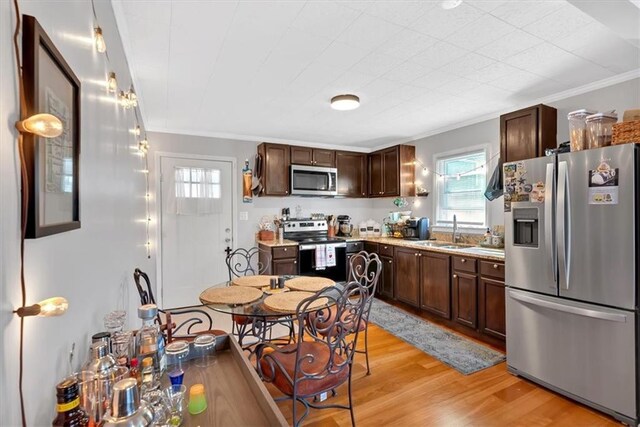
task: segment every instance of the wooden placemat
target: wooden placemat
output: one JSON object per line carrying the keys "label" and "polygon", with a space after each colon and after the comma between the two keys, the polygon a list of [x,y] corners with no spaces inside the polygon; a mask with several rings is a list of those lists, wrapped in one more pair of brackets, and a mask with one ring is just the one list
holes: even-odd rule
{"label": "wooden placemat", "polygon": [[215,288],[210,288],[202,292],[200,296],[200,299],[203,304],[245,304],[253,302],[259,299],[263,296],[263,292],[259,289],[241,286],[233,286],[231,287]]}
{"label": "wooden placemat", "polygon": [[[315,295],[311,292],[292,291],[268,296],[264,301],[264,305],[271,310],[278,312],[289,313],[295,313],[299,303],[306,298]],[[322,297],[312,302],[308,305],[308,309],[319,308],[327,304],[329,299]]]}
{"label": "wooden placemat", "polygon": [[262,288],[270,285],[270,279],[274,278],[278,280],[278,276],[266,275],[253,275],[251,276],[246,276],[236,277],[232,279],[232,284],[238,286],[250,287],[257,288]]}
{"label": "wooden placemat", "polygon": [[325,288],[336,285],[334,281],[330,279],[321,277],[297,277],[286,281],[286,286],[290,288],[291,290],[309,292],[317,292]]}

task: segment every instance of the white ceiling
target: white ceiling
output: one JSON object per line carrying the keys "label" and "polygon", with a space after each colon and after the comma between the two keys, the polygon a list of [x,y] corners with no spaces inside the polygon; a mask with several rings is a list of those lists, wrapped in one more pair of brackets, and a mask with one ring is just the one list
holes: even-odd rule
{"label": "white ceiling", "polygon": [[[537,101],[561,92],[606,79],[640,68],[640,49],[566,0],[516,1],[465,0],[457,9],[445,10],[436,1],[192,1],[112,0],[132,71],[147,130],[154,131],[272,141],[300,141],[348,146],[374,147],[432,133]],[[345,112],[331,110],[329,98],[343,93],[354,93],[362,99],[360,109]],[[601,0],[607,5],[627,0]]]}

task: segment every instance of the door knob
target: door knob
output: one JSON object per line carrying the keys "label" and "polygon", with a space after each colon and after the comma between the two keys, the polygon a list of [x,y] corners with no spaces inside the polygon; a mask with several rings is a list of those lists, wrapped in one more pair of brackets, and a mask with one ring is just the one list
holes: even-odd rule
{"label": "door knob", "polygon": [[229,238],[225,238],[225,243],[227,243],[231,242],[231,239]]}
{"label": "door knob", "polygon": [[417,256],[422,257],[422,254],[421,253]]}
{"label": "door knob", "polygon": [[297,261],[293,261],[293,264],[297,264]]}
{"label": "door knob", "polygon": [[453,277],[454,279],[459,277],[458,276],[457,274],[453,274]]}
{"label": "door knob", "polygon": [[461,263],[466,263],[466,259],[462,258],[461,261]]}
{"label": "door knob", "polygon": [[414,253],[414,257],[415,255],[417,258],[418,254],[419,253]]}
{"label": "door knob", "polygon": [[391,264],[392,264],[392,260],[388,260],[388,263]]}
{"label": "door knob", "polygon": [[231,229],[230,231],[230,228],[226,228],[225,231],[226,233],[230,233]]}
{"label": "door knob", "polygon": [[498,264],[494,264],[493,267],[494,269],[498,269],[499,265],[498,267]]}
{"label": "door knob", "polygon": [[287,248],[284,248],[285,253],[287,250]]}

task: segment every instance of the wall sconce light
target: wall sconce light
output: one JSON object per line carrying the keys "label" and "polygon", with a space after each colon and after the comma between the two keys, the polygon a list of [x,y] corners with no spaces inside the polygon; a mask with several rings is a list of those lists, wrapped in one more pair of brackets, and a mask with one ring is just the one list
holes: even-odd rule
{"label": "wall sconce light", "polygon": [[97,26],[94,30],[94,36],[96,48],[98,52],[102,53],[106,52],[106,44],[103,35],[101,27]]}
{"label": "wall sconce light", "polygon": [[68,310],[68,303],[66,299],[62,297],[51,297],[31,306],[21,307],[14,311],[19,317],[35,316],[44,317],[51,317],[63,315]]}
{"label": "wall sconce light", "polygon": [[62,121],[51,114],[43,113],[34,115],[33,115],[23,120],[16,122],[16,128],[22,133],[30,133],[47,138],[54,138],[59,136],[63,131]]}
{"label": "wall sconce light", "polygon": [[110,72],[109,75],[107,82],[108,91],[111,93],[115,93],[117,89],[117,81],[115,72]]}

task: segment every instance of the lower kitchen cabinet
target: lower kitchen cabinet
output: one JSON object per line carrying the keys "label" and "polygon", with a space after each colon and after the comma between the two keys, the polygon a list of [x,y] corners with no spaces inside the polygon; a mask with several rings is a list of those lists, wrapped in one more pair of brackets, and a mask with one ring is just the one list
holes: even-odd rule
{"label": "lower kitchen cabinet", "polygon": [[457,271],[452,274],[453,290],[453,317],[455,321],[471,328],[476,328],[477,324],[477,306],[478,302],[477,295],[477,276],[473,274]]}
{"label": "lower kitchen cabinet", "polygon": [[396,247],[394,254],[394,295],[396,299],[415,307],[419,307],[420,303],[420,255],[419,251],[413,249]]}
{"label": "lower kitchen cabinet", "polygon": [[295,275],[299,274],[298,255],[298,246],[274,247],[269,247],[264,245],[260,245],[259,262],[263,265],[268,265],[264,274],[275,275]]}
{"label": "lower kitchen cabinet", "polygon": [[505,286],[503,282],[484,277],[480,277],[479,282],[479,329],[484,334],[492,336],[501,340],[505,340],[506,336],[505,303]]}
{"label": "lower kitchen cabinet", "polygon": [[450,274],[450,255],[427,252],[421,252],[419,257],[420,261],[420,270],[421,308],[447,319],[451,319],[451,297]]}
{"label": "lower kitchen cabinet", "polygon": [[383,296],[392,299],[394,298],[394,261],[392,257],[384,256],[379,256],[382,264],[382,270],[378,285],[377,292]]}

